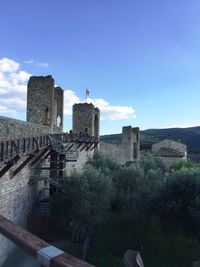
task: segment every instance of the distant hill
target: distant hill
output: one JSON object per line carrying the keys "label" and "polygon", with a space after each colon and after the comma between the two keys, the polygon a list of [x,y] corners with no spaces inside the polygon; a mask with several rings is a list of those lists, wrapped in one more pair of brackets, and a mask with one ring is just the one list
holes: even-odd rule
{"label": "distant hill", "polygon": [[[181,128],[154,129],[150,129],[142,131],[140,131],[141,137],[141,150],[148,149],[150,149],[152,145],[153,144],[160,141],[164,139],[170,139],[184,143],[188,147],[188,151],[189,155],[193,158],[195,157],[195,154],[198,154],[198,159],[200,156],[200,126],[197,127]],[[101,140],[104,142],[116,143],[120,143],[122,140],[122,134],[113,134],[111,135],[105,135],[101,136]]]}

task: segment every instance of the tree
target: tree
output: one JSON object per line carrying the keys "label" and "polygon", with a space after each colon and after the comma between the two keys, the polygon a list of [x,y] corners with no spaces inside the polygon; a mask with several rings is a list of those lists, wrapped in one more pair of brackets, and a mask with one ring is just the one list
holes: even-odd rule
{"label": "tree", "polygon": [[118,163],[112,159],[105,156],[101,153],[100,152],[96,152],[93,157],[89,159],[86,165],[90,165],[95,169],[99,170],[100,171],[106,175],[111,175],[109,176],[114,177],[119,171],[121,167],[119,163]]}
{"label": "tree", "polygon": [[147,154],[143,156],[142,156],[139,161],[139,164],[142,169],[143,167],[144,172],[147,173],[151,170],[155,170],[156,171],[160,170],[160,171],[163,175],[166,171],[166,167],[164,163],[163,162],[160,157],[156,157],[151,155],[152,154]]}
{"label": "tree", "polygon": [[52,215],[64,218],[68,227],[70,226],[72,231],[72,242],[83,242],[84,239],[87,233],[91,231],[93,227],[100,223],[104,221],[107,213],[110,208],[113,191],[112,180],[109,176],[105,176],[100,170],[94,168],[90,165],[88,165],[85,171],[81,173],[76,172],[70,177],[65,179],[62,191],[56,193],[53,196],[50,203],[51,211]]}
{"label": "tree", "polygon": [[117,190],[116,194],[118,202],[118,206],[124,215],[134,226],[134,227],[138,229],[138,243],[141,245],[144,238],[147,232],[147,228],[152,217],[154,213],[154,209],[155,199],[160,189],[160,187],[164,179],[164,169],[162,163],[155,158],[150,156],[146,156],[148,157],[144,157],[139,161],[134,163],[128,166],[122,166],[120,170],[114,180]]}
{"label": "tree", "polygon": [[200,168],[181,168],[180,170],[170,173],[167,178],[160,192],[158,199],[157,198],[158,213],[161,219],[162,224],[166,229],[171,230],[179,230],[189,234],[193,234],[199,238],[200,230]]}
{"label": "tree", "polygon": [[183,168],[188,168],[186,169],[193,168],[200,168],[200,164],[196,163],[193,163],[193,162],[189,160],[188,161],[182,160],[184,161],[180,161],[174,164],[171,168],[172,171],[177,171]]}

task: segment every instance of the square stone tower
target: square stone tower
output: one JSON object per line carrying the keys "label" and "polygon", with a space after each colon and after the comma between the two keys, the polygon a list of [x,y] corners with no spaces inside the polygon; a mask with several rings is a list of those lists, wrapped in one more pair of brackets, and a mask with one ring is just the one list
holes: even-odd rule
{"label": "square stone tower", "polygon": [[96,109],[92,103],[88,104],[89,103],[80,103],[78,104],[74,104],[73,107],[73,133],[81,134],[84,133],[88,133],[89,136],[93,136],[99,138],[100,118],[100,111],[97,107]]}
{"label": "square stone tower", "polygon": [[127,154],[127,159],[128,157],[130,162],[131,161],[138,159],[140,156],[140,132],[138,127],[131,128],[133,127],[129,126],[124,126],[122,132],[122,144],[126,146],[127,146],[126,152]]}
{"label": "square stone tower", "polygon": [[54,87],[54,79],[50,76],[33,76],[29,78],[27,89],[27,121],[37,124],[45,125],[50,127],[53,129],[60,128],[62,131],[63,125],[63,90],[59,87]]}

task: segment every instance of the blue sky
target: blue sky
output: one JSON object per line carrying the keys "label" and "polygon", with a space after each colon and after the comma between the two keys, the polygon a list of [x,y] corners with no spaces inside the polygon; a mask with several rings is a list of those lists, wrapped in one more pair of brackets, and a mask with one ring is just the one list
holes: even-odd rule
{"label": "blue sky", "polygon": [[0,0],[0,114],[25,119],[26,85],[29,75],[46,75],[50,74],[54,77],[56,84],[65,89],[65,130],[71,130],[71,105],[77,101],[83,101],[85,97],[85,88],[89,87],[91,100],[102,109],[101,133],[120,133],[123,125],[129,125],[138,126],[142,129],[153,128],[161,128],[175,126],[186,127],[199,125],[200,111],[199,105],[200,91],[200,0],[191,0],[94,0]]}

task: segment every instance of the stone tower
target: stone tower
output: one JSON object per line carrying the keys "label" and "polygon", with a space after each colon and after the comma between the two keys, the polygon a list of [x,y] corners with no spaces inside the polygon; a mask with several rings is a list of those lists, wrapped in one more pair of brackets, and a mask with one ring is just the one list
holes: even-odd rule
{"label": "stone tower", "polygon": [[126,146],[127,146],[126,154],[127,152],[127,159],[128,157],[130,162],[131,161],[138,159],[140,155],[140,135],[139,128],[137,127],[132,128],[131,126],[124,126],[122,132],[122,144]]}
{"label": "stone tower", "polygon": [[27,121],[37,124],[45,125],[51,127],[53,130],[57,128],[63,129],[63,90],[59,87],[54,87],[54,79],[50,76],[33,76],[29,78],[27,89]]}
{"label": "stone tower", "polygon": [[91,136],[97,137],[99,138],[100,117],[100,111],[97,107],[96,109],[92,103],[88,104],[89,103],[80,103],[78,104],[74,104],[73,107],[73,133],[78,133],[76,134],[84,133],[88,133],[90,137]]}

